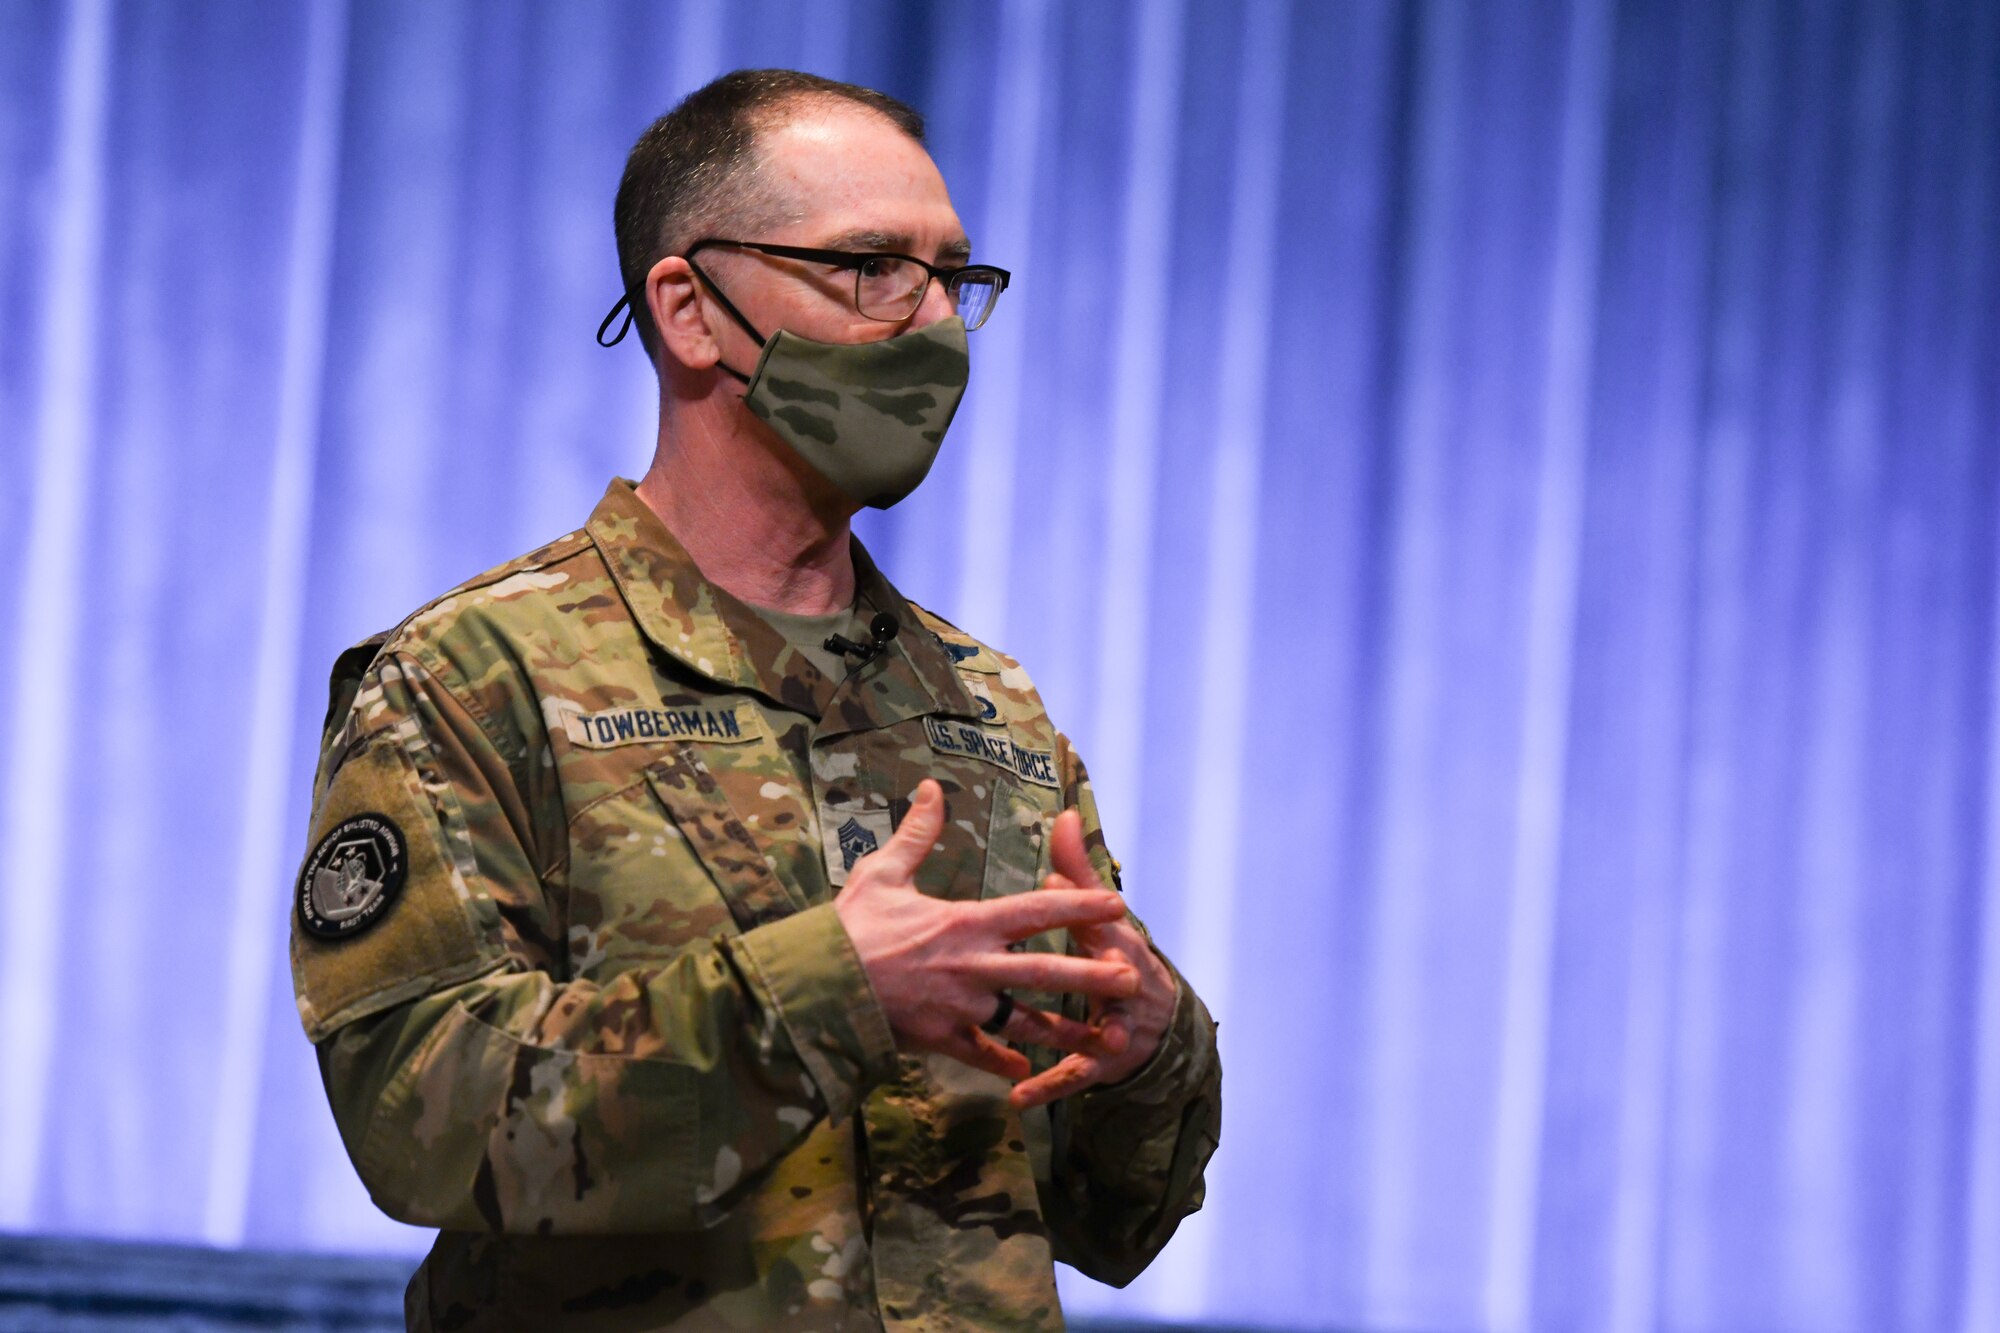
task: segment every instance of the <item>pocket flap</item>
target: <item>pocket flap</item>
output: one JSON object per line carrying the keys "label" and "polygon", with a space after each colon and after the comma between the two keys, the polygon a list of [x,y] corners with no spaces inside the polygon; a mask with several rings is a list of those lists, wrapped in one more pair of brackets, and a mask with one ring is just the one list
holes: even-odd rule
{"label": "pocket flap", "polygon": [[795,913],[806,906],[773,871],[764,850],[748,830],[724,790],[692,746],[678,745],[646,769],[647,782],[715,882],[741,932]]}

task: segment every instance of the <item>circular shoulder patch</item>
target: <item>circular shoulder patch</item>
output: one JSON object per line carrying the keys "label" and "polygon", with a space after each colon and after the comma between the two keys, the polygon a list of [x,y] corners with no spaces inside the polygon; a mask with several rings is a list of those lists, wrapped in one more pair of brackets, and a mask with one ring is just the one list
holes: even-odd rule
{"label": "circular shoulder patch", "polygon": [[301,871],[296,890],[298,919],[305,930],[317,937],[335,939],[351,936],[372,926],[391,905],[403,887],[407,869],[404,838],[396,824],[383,814],[365,813],[347,819],[327,833],[314,848]]}

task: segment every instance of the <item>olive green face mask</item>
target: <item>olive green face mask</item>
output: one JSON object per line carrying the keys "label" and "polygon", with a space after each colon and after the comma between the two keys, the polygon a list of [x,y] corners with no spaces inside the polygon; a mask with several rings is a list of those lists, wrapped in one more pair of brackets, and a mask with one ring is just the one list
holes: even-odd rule
{"label": "olive green face mask", "polygon": [[[763,349],[749,377],[724,364],[722,369],[747,385],[743,401],[798,455],[857,504],[886,509],[911,493],[928,473],[970,377],[967,332],[963,319],[955,315],[911,332],[882,340],[856,344],[821,343],[783,330],[767,338],[749,322],[705,275],[701,275],[724,309]],[[601,346],[619,342],[631,322],[630,303],[622,297],[598,331]],[[627,315],[614,337],[604,336],[621,311]]]}
{"label": "olive green face mask", "polygon": [[970,368],[964,321],[954,316],[886,340],[855,344],[822,343],[782,330],[767,339],[744,396],[745,404],[810,465],[858,504],[887,509],[913,491],[928,473],[966,387]]}

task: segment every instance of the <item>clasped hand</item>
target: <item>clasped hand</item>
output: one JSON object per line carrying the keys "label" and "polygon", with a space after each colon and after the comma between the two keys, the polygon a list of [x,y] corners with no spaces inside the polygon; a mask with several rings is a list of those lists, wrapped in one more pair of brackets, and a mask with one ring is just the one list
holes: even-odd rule
{"label": "clasped hand", "polygon": [[[914,876],[944,829],[943,791],[933,779],[921,782],[903,822],[881,848],[857,860],[834,904],[902,1049],[942,1053],[1015,1082],[1010,1101],[1020,1110],[1130,1076],[1157,1049],[1173,1012],[1175,979],[1128,918],[1121,895],[1104,888],[1083,849],[1081,819],[1074,810],[1063,811],[1052,830],[1052,873],[1039,891],[983,901],[954,901],[928,897],[915,887]],[[995,1015],[999,992],[1014,988],[1082,994],[1090,1001],[1089,1023],[1017,1003],[998,1036],[1008,1043],[1049,1047],[1067,1053],[1056,1065],[1031,1079],[1027,1057],[979,1027]],[[1080,953],[1012,952],[1006,946],[1052,929],[1067,929]]]}

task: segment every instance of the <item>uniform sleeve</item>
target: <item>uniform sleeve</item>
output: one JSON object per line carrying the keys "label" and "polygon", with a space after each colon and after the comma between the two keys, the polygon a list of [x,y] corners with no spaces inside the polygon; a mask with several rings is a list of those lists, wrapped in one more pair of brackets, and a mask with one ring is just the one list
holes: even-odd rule
{"label": "uniform sleeve", "polygon": [[602,983],[562,979],[560,915],[551,902],[549,824],[482,717],[412,659],[392,655],[378,660],[325,750],[300,898],[309,897],[334,848],[355,842],[344,830],[394,829],[405,849],[402,885],[374,923],[344,936],[307,928],[305,910],[293,913],[293,971],[299,1006],[346,1149],[376,1203],[397,1220],[453,1230],[592,1233],[690,1229],[717,1220],[764,1167],[794,1147],[822,1118],[844,1118],[895,1066],[894,1038],[831,904],[689,947],[654,967],[629,970]]}
{"label": "uniform sleeve", "polygon": [[[1203,1170],[1218,1144],[1221,1112],[1221,1074],[1213,1022],[1198,996],[1176,969],[1177,994],[1174,1013],[1158,1050],[1134,1075],[1117,1085],[1095,1088],[1052,1105],[1050,1179],[1042,1184],[1042,1201],[1058,1259],[1097,1280],[1121,1286],[1139,1274],[1170,1239],[1182,1218],[1198,1209],[1204,1198]],[[1065,738],[1058,743],[1065,804],[1080,809],[1087,851],[1105,884],[1118,884],[1116,865],[1107,852],[1087,773]],[[1070,1001],[1081,1017],[1081,1002]]]}

